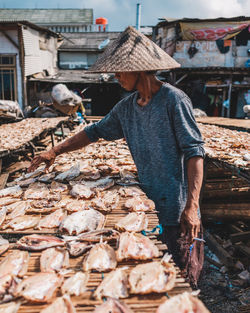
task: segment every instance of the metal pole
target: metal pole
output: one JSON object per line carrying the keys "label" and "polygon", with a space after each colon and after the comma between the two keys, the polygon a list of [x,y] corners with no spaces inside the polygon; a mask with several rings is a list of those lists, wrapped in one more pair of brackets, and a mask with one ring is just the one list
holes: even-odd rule
{"label": "metal pole", "polygon": [[141,17],[141,4],[139,3],[137,3],[136,16],[136,28],[139,32],[140,31]]}

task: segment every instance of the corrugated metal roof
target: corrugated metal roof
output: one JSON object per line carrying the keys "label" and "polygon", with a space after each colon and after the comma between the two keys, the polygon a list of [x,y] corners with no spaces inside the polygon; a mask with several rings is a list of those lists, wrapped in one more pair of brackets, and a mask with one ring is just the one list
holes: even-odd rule
{"label": "corrugated metal roof", "polygon": [[239,21],[246,21],[250,20],[250,17],[242,16],[237,16],[239,17],[224,18],[222,17],[206,19],[190,18],[174,19],[176,18],[159,18],[160,22],[155,26],[158,27],[166,25],[169,26],[182,22],[189,23],[187,22],[194,23],[213,22],[220,22]]}
{"label": "corrugated metal roof", "polygon": [[74,23],[89,24],[93,24],[93,9],[0,9],[0,21],[13,20],[26,20],[36,24],[44,25],[47,24],[63,24]]}
{"label": "corrugated metal roof", "polygon": [[120,32],[90,32],[88,33],[63,33],[62,35],[63,39],[63,43],[60,47],[59,50],[64,51],[81,50],[82,51],[99,50],[98,48],[99,44],[103,42],[104,40],[109,39],[110,41],[109,45],[113,40],[115,40],[120,34]]}

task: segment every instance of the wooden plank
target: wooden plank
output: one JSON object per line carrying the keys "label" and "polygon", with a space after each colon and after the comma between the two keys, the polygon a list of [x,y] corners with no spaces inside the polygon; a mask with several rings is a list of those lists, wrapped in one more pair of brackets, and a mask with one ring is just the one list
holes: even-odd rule
{"label": "wooden plank", "polygon": [[234,243],[242,241],[245,241],[250,239],[250,231],[244,231],[246,232],[241,232],[233,234],[230,235],[231,242]]}
{"label": "wooden plank", "polygon": [[235,262],[235,261],[231,255],[217,242],[213,235],[212,235],[207,231],[205,231],[205,239],[211,251],[215,253],[222,263],[228,267],[233,267]]}
{"label": "wooden plank", "polygon": [[214,209],[209,210],[209,205],[208,208],[206,210],[202,209],[201,210],[202,219],[205,220],[217,220],[215,221],[222,220],[232,220],[239,219],[250,220],[250,210],[248,209],[245,210],[241,209],[230,209],[232,208],[226,209]]}

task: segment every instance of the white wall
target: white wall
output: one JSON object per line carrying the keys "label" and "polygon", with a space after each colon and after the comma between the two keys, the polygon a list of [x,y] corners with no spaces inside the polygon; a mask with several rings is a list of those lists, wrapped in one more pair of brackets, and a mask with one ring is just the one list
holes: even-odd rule
{"label": "white wall", "polygon": [[48,39],[42,34],[35,30],[25,26],[23,26],[23,32],[25,67],[25,76],[29,76],[38,73],[42,72],[46,69],[52,76],[55,72],[57,57],[57,38],[51,37],[53,38]]}
{"label": "white wall", "polygon": [[[19,52],[17,48],[0,32],[0,54],[16,54],[16,62],[17,90],[17,100],[19,104],[23,107],[22,96],[22,77],[20,64],[19,57]],[[10,31],[6,31],[6,32],[13,40],[18,46],[18,39],[17,30],[8,30]]]}

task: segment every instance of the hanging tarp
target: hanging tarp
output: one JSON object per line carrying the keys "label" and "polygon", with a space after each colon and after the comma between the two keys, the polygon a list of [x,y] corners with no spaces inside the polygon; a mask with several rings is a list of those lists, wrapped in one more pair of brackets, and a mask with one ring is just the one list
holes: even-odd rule
{"label": "hanging tarp", "polygon": [[239,22],[215,22],[193,23],[187,23],[181,22],[180,25],[181,27],[183,40],[206,40],[211,41],[221,39],[228,39],[236,35],[244,29],[250,25],[250,19],[249,21]]}

